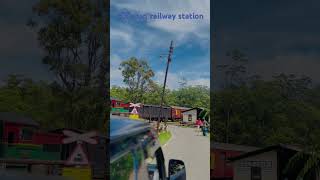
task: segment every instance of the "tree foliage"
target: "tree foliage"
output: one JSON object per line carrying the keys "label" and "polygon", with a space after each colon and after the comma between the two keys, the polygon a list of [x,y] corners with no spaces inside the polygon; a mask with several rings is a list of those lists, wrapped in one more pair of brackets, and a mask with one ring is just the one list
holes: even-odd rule
{"label": "tree foliage", "polygon": [[[65,122],[65,127],[83,128],[98,128],[106,123],[107,88],[107,71],[106,54],[105,49],[107,49],[104,38],[105,38],[106,30],[103,23],[105,18],[99,3],[94,1],[86,0],[72,0],[68,1],[60,0],[41,0],[33,6],[33,11],[37,16],[28,25],[37,32],[38,41],[40,46],[44,51],[44,56],[42,62],[49,67],[50,71],[56,76],[56,80],[52,88],[56,92],[55,96],[63,101],[64,110],[61,114]],[[97,123],[93,126],[93,122]]]}
{"label": "tree foliage", "polygon": [[[314,148],[315,146],[319,147],[318,139],[320,138],[320,87],[313,83],[311,78],[302,75],[286,74],[282,73],[274,76],[268,80],[261,79],[259,75],[249,76],[246,65],[242,61],[239,64],[239,59],[246,56],[241,53],[235,53],[239,55],[234,58],[230,64],[223,65],[221,70],[226,73],[226,81],[222,88],[213,92],[211,97],[213,101],[211,127],[211,136],[215,141],[224,142],[262,147],[281,143],[297,145],[307,149],[303,152],[296,155],[291,161],[292,166],[297,165],[295,159],[301,160],[302,155],[305,161],[298,161],[299,165],[305,163],[300,172],[298,177],[307,177],[308,172],[318,168],[319,170],[319,148]],[[304,156],[307,151],[308,157]],[[299,169],[294,170],[299,172]]]}
{"label": "tree foliage", "polygon": [[[147,61],[137,59],[133,57],[123,62],[120,64],[120,68],[122,71],[123,81],[126,86],[124,87],[115,86],[111,87],[110,94],[111,97],[115,97],[127,102],[141,103],[146,104],[160,105],[161,101],[163,86],[152,79],[154,77],[154,73],[151,67],[148,65]],[[181,86],[177,89],[169,89],[167,86],[165,90],[164,103],[165,106],[169,106],[173,105],[175,106],[190,107],[198,107],[207,109],[207,113],[208,112],[210,102],[210,92],[209,87],[205,86],[188,86],[186,78],[182,78],[180,82],[176,82]],[[206,112],[202,115],[206,116]]]}
{"label": "tree foliage", "polygon": [[123,81],[127,86],[127,90],[129,94],[130,98],[133,102],[140,102],[142,101],[142,97],[145,91],[149,90],[154,85],[152,80],[150,79],[155,76],[153,71],[145,60],[138,60],[137,58],[133,57],[125,61],[123,61],[120,65],[119,69],[122,70]]}

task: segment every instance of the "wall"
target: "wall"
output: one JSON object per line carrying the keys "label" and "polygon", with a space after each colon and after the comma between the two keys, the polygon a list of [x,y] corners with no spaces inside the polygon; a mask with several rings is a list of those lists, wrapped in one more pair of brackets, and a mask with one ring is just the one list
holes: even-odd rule
{"label": "wall", "polygon": [[[223,150],[217,149],[213,149],[215,150],[211,150],[211,156],[213,161],[214,159],[214,163],[212,163],[211,169],[213,169],[212,174],[213,177],[216,178],[229,178],[233,177],[233,169],[232,164],[226,162],[226,159],[240,155],[243,152],[237,151]],[[225,158],[223,158],[222,154],[225,154]]]}
{"label": "wall", "polygon": [[187,123],[191,121],[188,121],[188,115],[191,114],[192,116],[192,123],[195,123],[197,119],[197,111],[195,108],[194,110],[188,111],[183,113],[183,122],[186,122]]}
{"label": "wall", "polygon": [[252,156],[242,159],[233,162],[234,172],[234,180],[250,180],[251,178],[251,169],[248,164],[248,162],[254,163],[254,161],[257,162],[256,165],[250,165],[253,166],[257,166],[261,167],[261,172],[262,180],[277,180],[277,152],[275,151],[269,151],[271,152],[267,152]]}

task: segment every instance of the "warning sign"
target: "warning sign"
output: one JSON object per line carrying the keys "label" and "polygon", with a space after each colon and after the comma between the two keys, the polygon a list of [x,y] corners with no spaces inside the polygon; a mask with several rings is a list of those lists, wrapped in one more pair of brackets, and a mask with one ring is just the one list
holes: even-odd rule
{"label": "warning sign", "polygon": [[68,144],[74,142],[86,142],[90,144],[97,144],[97,142],[93,137],[97,136],[97,133],[93,131],[94,132],[90,132],[83,134],[76,133],[68,130],[64,130],[63,133],[67,136],[68,136],[67,138],[63,139],[63,143],[66,144]]}
{"label": "warning sign", "polygon": [[62,176],[71,178],[75,180],[91,180],[92,172],[91,173],[91,168],[87,167],[84,167],[80,168],[63,168]]}
{"label": "warning sign", "polygon": [[132,114],[138,114],[138,112],[136,108],[139,107],[140,107],[140,103],[134,104],[135,103],[130,103],[130,107],[133,107],[133,109],[131,113]]}
{"label": "warning sign", "polygon": [[66,165],[88,165],[89,163],[87,156],[82,147],[81,144],[77,144],[76,148],[74,150],[71,155],[68,159],[66,163]]}
{"label": "warning sign", "polygon": [[134,104],[135,103],[130,103],[130,107],[133,107],[133,109],[130,114],[129,117],[129,118],[134,119],[139,119],[139,114],[136,108],[139,107],[140,107],[140,103]]}

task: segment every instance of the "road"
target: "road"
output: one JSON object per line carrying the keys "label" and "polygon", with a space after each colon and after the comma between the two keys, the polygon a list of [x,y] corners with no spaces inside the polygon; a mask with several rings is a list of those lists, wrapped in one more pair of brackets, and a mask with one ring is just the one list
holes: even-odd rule
{"label": "road", "polygon": [[169,159],[179,159],[184,161],[186,168],[187,176],[187,180],[210,180],[210,141],[209,137],[202,136],[202,134],[197,135],[194,128],[184,128],[176,126],[168,126],[168,130],[170,130],[172,134],[172,138],[163,148],[165,159],[167,164],[166,167],[168,166]]}

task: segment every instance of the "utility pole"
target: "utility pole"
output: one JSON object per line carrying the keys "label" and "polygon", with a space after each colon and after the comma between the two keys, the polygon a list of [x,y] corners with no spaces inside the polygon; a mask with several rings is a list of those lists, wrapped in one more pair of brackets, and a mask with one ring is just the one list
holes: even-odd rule
{"label": "utility pole", "polygon": [[[101,41],[102,47],[102,57],[98,64],[98,88],[100,96],[103,97],[103,114],[107,114],[110,112],[109,103],[109,89],[110,85],[109,78],[109,74],[110,64],[109,59],[110,55],[109,46],[110,48],[109,37],[110,34],[109,29],[109,9],[110,5],[108,0],[97,0],[99,1],[95,1],[96,8],[95,17],[94,15],[97,25],[101,26],[101,28],[98,35]],[[100,130],[109,132],[108,127],[109,129],[109,116],[104,115],[103,119],[99,123]]]}
{"label": "utility pole", "polygon": [[[110,33],[109,29],[109,17],[110,1],[108,0],[100,0],[98,1],[97,2],[97,12],[100,16],[101,29],[101,33],[103,50],[102,60],[99,68],[99,92],[103,98],[103,107],[101,108],[106,108],[108,107],[107,111],[103,110],[103,114],[105,114],[103,118],[101,123],[99,123],[107,134],[108,136],[110,133],[109,122],[110,118],[109,113],[110,113],[109,102],[110,100],[109,95],[109,91],[110,83],[108,78],[109,78],[110,60],[109,62],[110,53],[109,49],[110,45],[109,38]],[[109,168],[110,167],[105,164],[104,169],[105,169],[104,174],[104,180],[110,179]],[[105,157],[100,157],[106,161],[106,162],[110,162],[110,156],[109,151],[106,151]],[[108,142],[108,139],[105,143],[105,147],[108,147],[109,140]]]}
{"label": "utility pole", "polygon": [[[160,122],[162,114],[162,110],[165,93],[165,90],[167,78],[168,68],[169,70],[169,65],[171,61],[171,57],[173,52],[173,41],[171,41],[170,48],[169,47],[169,52],[167,60],[167,64],[166,69],[164,83],[162,93],[160,107],[158,119],[157,126],[157,130],[159,133]],[[166,119],[165,121],[165,127],[166,125]]]}

